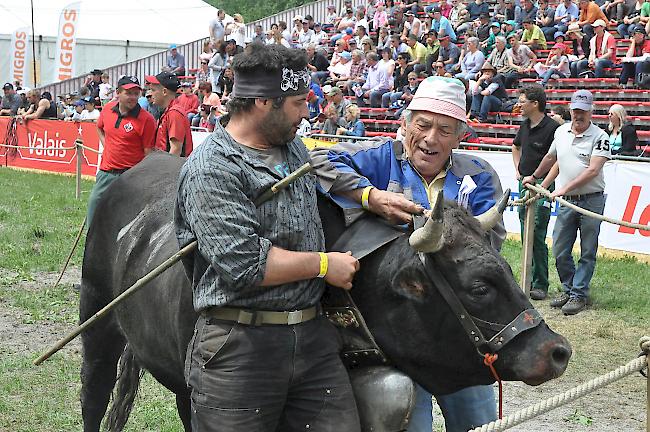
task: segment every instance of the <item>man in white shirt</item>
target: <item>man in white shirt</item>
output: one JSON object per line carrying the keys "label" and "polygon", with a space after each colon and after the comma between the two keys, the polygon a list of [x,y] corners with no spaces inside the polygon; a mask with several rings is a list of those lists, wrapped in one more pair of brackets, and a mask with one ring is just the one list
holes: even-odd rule
{"label": "man in white shirt", "polygon": [[414,34],[419,40],[419,38],[422,32],[422,24],[420,20],[416,17],[412,11],[409,10],[404,13],[406,20],[404,23],[404,29],[400,39],[406,40],[410,34]]}
{"label": "man in white shirt", "polygon": [[[557,161],[559,169],[558,181],[559,186],[551,195],[552,199],[561,196],[573,204],[601,215],[604,211],[606,198],[604,194],[605,184],[603,166],[611,157],[609,137],[607,133],[591,122],[593,106],[593,95],[588,90],[578,90],[573,94],[570,105],[572,122],[561,125],[555,132],[553,142],[547,154],[532,175],[524,178],[521,182],[534,184],[536,179],[541,179]],[[551,301],[551,307],[560,308],[565,315],[574,315],[585,309],[588,303],[590,282],[595,269],[601,220],[585,216],[566,206],[560,206],[558,212],[553,234],[553,251],[556,261],[556,266],[564,291],[560,296]],[[577,269],[572,256],[572,249],[579,229],[581,254]]]}
{"label": "man in white shirt", "polygon": [[311,37],[310,43],[313,44],[317,46],[322,45],[326,45],[328,37],[326,32],[322,31],[321,24],[317,23],[314,26],[313,33]]}
{"label": "man in white shirt", "polygon": [[217,18],[212,20],[209,25],[209,31],[210,37],[213,42],[224,39],[225,33],[225,25],[224,21],[225,17],[225,12],[222,10],[218,10],[217,14]]}
{"label": "man in white shirt", "polygon": [[82,121],[87,121],[96,122],[100,115],[100,111],[95,108],[95,101],[91,98],[83,98],[85,109],[81,112],[80,119]]}
{"label": "man in white shirt", "polygon": [[306,48],[311,42],[311,40],[315,32],[309,28],[309,21],[303,18],[302,23],[302,28],[299,32],[298,37],[298,46],[302,48]]}
{"label": "man in white shirt", "polygon": [[357,95],[357,106],[365,106],[364,98],[369,98],[371,108],[377,108],[381,107],[382,95],[390,91],[391,83],[387,65],[380,63],[378,55],[374,52],[369,52],[366,56],[366,61],[368,68],[367,77],[365,83],[361,86],[359,92],[355,91]]}

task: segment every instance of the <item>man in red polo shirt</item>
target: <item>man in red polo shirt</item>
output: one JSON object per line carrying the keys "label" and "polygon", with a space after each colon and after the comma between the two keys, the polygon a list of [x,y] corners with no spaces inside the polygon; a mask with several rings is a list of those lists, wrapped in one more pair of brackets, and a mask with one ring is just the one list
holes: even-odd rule
{"label": "man in red polo shirt", "polygon": [[177,92],[180,86],[177,76],[168,72],[162,72],[155,76],[146,76],[145,79],[151,90],[152,100],[155,105],[164,110],[158,121],[155,140],[155,146],[156,148],[178,156],[185,157],[191,153],[193,145],[189,121],[187,117],[184,109],[177,98]]}
{"label": "man in red polo shirt", "polygon": [[87,224],[90,225],[97,204],[108,186],[124,172],[138,163],[154,149],[154,138],[156,130],[155,120],[151,114],[141,108],[137,101],[141,94],[142,89],[137,78],[133,76],[125,76],[118,81],[117,100],[110,102],[103,107],[97,122],[97,128],[100,142],[103,148],[100,166],[96,176],[96,181],[89,199],[87,214]]}

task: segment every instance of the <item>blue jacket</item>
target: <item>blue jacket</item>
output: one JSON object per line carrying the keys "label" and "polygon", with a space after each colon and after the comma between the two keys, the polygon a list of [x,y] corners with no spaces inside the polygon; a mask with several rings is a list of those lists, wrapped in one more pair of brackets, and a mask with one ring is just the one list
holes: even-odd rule
{"label": "blue jacket", "polygon": [[[428,209],[430,207],[426,183],[408,160],[401,142],[390,140],[369,140],[352,143],[340,143],[332,147],[314,149],[311,153],[312,164],[316,171],[321,189],[331,197],[344,211],[347,223],[351,223],[363,214],[360,204],[336,194],[372,185],[379,189],[404,194],[406,198]],[[499,177],[491,166],[484,160],[474,155],[462,153],[452,153],[450,160],[451,164],[446,175],[443,190],[445,199],[459,202],[460,189],[465,177],[469,176],[477,186],[466,198],[467,208],[474,215],[479,215],[491,208],[503,193]],[[505,226],[502,221],[493,228],[491,239],[494,247],[499,249],[505,237]]]}

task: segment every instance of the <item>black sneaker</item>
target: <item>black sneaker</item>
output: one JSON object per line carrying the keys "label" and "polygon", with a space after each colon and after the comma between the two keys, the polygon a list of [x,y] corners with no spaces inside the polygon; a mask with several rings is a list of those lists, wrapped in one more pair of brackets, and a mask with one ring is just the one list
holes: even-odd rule
{"label": "black sneaker", "polygon": [[547,292],[541,289],[532,289],[529,294],[530,298],[533,300],[544,300],[547,296]]}
{"label": "black sneaker", "polygon": [[568,294],[566,293],[562,293],[557,297],[553,299],[550,303],[550,307],[558,308],[562,307],[568,302],[570,298]]}
{"label": "black sneaker", "polygon": [[587,305],[587,299],[585,298],[572,297],[561,309],[564,315],[574,315],[586,309]]}

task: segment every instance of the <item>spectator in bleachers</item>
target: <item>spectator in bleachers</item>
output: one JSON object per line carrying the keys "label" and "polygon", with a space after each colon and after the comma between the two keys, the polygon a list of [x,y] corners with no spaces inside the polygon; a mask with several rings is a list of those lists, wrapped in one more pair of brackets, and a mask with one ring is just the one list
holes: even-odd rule
{"label": "spectator in bleachers", "polygon": [[621,37],[625,39],[630,37],[637,25],[643,25],[648,22],[648,17],[650,14],[650,4],[644,0],[636,0],[626,13],[624,17],[620,20],[618,22],[617,30]]}
{"label": "spectator in bleachers", "polygon": [[308,26],[312,31],[314,28],[315,24],[313,16],[309,14],[308,14],[303,18],[308,22]]}
{"label": "spectator in bleachers", "polygon": [[321,77],[321,84],[330,83],[336,85],[339,81],[343,82],[347,81],[348,77],[350,76],[352,63],[352,56],[348,51],[344,51],[339,54],[337,63],[331,62],[328,69],[329,73],[329,77],[324,81]]}
{"label": "spectator in bleachers", "polygon": [[95,108],[95,101],[91,98],[87,98],[83,100],[84,104],[84,108],[80,116],[80,121],[92,122],[96,122],[99,118],[100,112],[99,110]]}
{"label": "spectator in bleachers", "polygon": [[334,5],[328,5],[326,14],[325,19],[323,23],[323,27],[328,28],[326,29],[334,28],[338,20],[338,15],[336,11],[336,6]]}
{"label": "spectator in bleachers", "polygon": [[302,15],[295,15],[292,21],[293,25],[291,29],[291,33],[292,41],[297,41],[300,33],[303,29],[302,23],[303,19]]}
{"label": "spectator in bleachers", "polygon": [[538,58],[533,51],[527,46],[522,44],[516,35],[510,35],[507,39],[511,46],[509,50],[512,61],[512,65],[517,71],[519,77],[529,74],[533,72],[533,66]]}
{"label": "spectator in bleachers", "polygon": [[[279,21],[277,27],[276,31],[274,33],[274,38],[276,38],[276,44],[281,44],[289,47],[291,46],[292,38],[291,32],[288,28],[286,21]],[[287,43],[281,43],[277,40],[278,32],[280,36]]]}
{"label": "spectator in bleachers", "polygon": [[199,108],[200,102],[198,96],[194,94],[192,84],[188,82],[183,82],[181,85],[181,95],[177,99],[179,107],[187,114],[188,120],[192,123],[193,118],[199,114]]}
{"label": "spectator in bleachers", "polygon": [[407,44],[409,47],[407,51],[411,59],[409,65],[413,66],[415,72],[418,73],[422,72],[426,70],[426,65],[427,49],[423,44],[419,42],[417,37],[412,33],[408,35]]}
{"label": "spectator in bleachers", "polygon": [[266,36],[263,29],[262,25],[258,24],[256,24],[254,28],[254,35],[252,39],[252,43],[253,42],[265,43]]}
{"label": "spectator in bleachers", "polygon": [[451,77],[451,75],[445,68],[445,64],[441,61],[437,61],[433,66],[433,70],[431,76]]}
{"label": "spectator in bleachers", "polygon": [[337,128],[336,134],[339,135],[349,136],[364,137],[365,135],[365,128],[363,123],[360,119],[360,110],[358,106],[354,104],[349,104],[345,109],[343,117],[345,121],[345,125]]}
{"label": "spectator in bleachers", "polygon": [[596,21],[600,20],[605,23],[608,19],[597,4],[591,0],[579,0],[580,14],[577,23],[582,29],[589,40],[594,36],[595,32],[593,25]]}
{"label": "spectator in bleachers", "polygon": [[490,14],[481,14],[478,21],[478,25],[475,27],[476,37],[478,37],[479,41],[482,42],[486,41],[490,35],[491,29]]}
{"label": "spectator in bleachers", "polygon": [[212,123],[211,107],[208,105],[200,105],[199,116],[200,119],[197,127],[205,129],[210,132],[212,132],[216,123]]}
{"label": "spectator in bleachers", "polygon": [[163,67],[163,71],[169,72],[174,74],[178,76],[183,76],[185,73],[185,60],[183,55],[179,53],[176,44],[171,44],[169,47],[169,52],[167,58],[165,67]]}
{"label": "spectator in bleachers", "polygon": [[99,86],[99,91],[98,96],[102,107],[107,103],[113,99],[114,93],[114,89],[110,82],[110,76],[106,73],[101,74],[101,83]]}
{"label": "spectator in bleachers", "polygon": [[473,22],[470,17],[469,11],[468,9],[464,9],[460,11],[458,24],[454,26],[457,36],[457,37],[461,35],[471,31],[473,26]]}
{"label": "spectator in bleachers", "polygon": [[540,49],[547,49],[547,43],[544,34],[540,28],[540,27],[533,23],[534,20],[526,19],[523,24],[524,30],[521,37],[521,42],[522,44],[530,47],[533,51]]}
{"label": "spectator in bleachers", "polygon": [[607,0],[601,7],[601,9],[607,17],[609,21],[621,22],[626,14],[626,0]]}
{"label": "spectator in bleachers", "polygon": [[549,116],[559,124],[561,125],[571,120],[571,116],[569,111],[566,107],[561,105],[554,108],[551,112]]}
{"label": "spectator in bleachers", "polygon": [[[493,10],[493,18],[498,22],[503,22],[509,18],[505,18],[509,10],[505,0],[497,0]],[[514,19],[514,12],[512,17]]]}
{"label": "spectator in bleachers", "polygon": [[219,86],[223,92],[220,97],[221,97],[223,103],[226,103],[228,100],[232,91],[234,83],[234,79],[233,72],[230,66],[227,66],[224,70],[219,79]]}
{"label": "spectator in bleachers", "polygon": [[328,104],[326,107],[334,110],[334,116],[325,113],[328,118],[325,122],[325,128],[330,131],[329,133],[336,134],[336,129],[340,126],[344,126],[345,124],[344,116],[345,110],[351,103],[346,99],[344,97],[342,90],[336,86],[331,86],[325,93]]}
{"label": "spectator in bleachers", "polygon": [[84,100],[78,99],[73,102],[73,110],[71,111],[69,117],[67,114],[63,121],[81,122],[81,116],[84,110],[85,104]]}
{"label": "spectator in bleachers", "polygon": [[[504,35],[507,41],[512,35],[517,35],[517,29],[516,31],[517,22],[513,20],[509,20],[504,23]],[[509,44],[507,44],[507,48],[511,48]]]}
{"label": "spectator in bleachers", "polygon": [[569,56],[570,64],[571,77],[576,78],[578,77],[577,67],[578,61],[589,58],[590,52],[590,41],[580,30],[580,26],[576,23],[570,24],[566,34],[571,50],[572,54]]}
{"label": "spectator in bleachers", "polygon": [[[24,120],[43,119],[58,119],[58,114],[56,105],[52,100],[51,94],[45,91],[42,95],[37,89],[32,89],[27,92],[27,99],[29,103],[28,109],[24,111],[19,110],[17,116]],[[94,104],[94,98],[92,99]]]}
{"label": "spectator in bleachers", "polygon": [[381,55],[380,64],[388,69],[391,83],[391,87],[392,86],[394,74],[396,63],[392,58],[390,54],[390,49],[378,49],[377,52]]}
{"label": "spectator in bleachers", "polygon": [[313,30],[309,28],[309,21],[302,19],[302,28],[298,35],[298,40],[297,47],[302,48],[306,48],[311,42],[314,32]]}
{"label": "spectator in bleachers", "polygon": [[210,22],[209,26],[209,30],[210,38],[212,42],[220,41],[224,40],[225,34],[225,25],[224,21],[225,17],[225,12],[221,9],[217,11],[217,17]]}
{"label": "spectator in bleachers", "polygon": [[321,24],[315,23],[314,25],[313,34],[311,38],[310,43],[316,45],[316,46],[327,45],[328,41],[328,36],[326,32],[322,28]]}
{"label": "spectator in bleachers", "polygon": [[510,51],[506,47],[506,39],[502,36],[497,36],[495,40],[495,47],[486,60],[496,69],[496,73],[502,78],[506,88],[513,88],[518,79],[517,71],[513,64]]}
{"label": "spectator in bleachers", "polygon": [[367,71],[368,65],[367,65],[364,53],[358,49],[354,49],[351,54],[351,61],[350,72],[348,76],[340,76],[336,86],[342,87],[344,94],[353,95],[352,86],[356,84],[360,84],[364,82]]}
{"label": "spectator in bleachers", "polygon": [[199,55],[199,60],[202,61],[204,60],[208,62],[212,57],[214,53],[213,47],[213,43],[210,41],[206,41],[203,45],[202,51]]}
{"label": "spectator in bleachers", "polygon": [[555,43],[564,43],[567,47],[567,53],[571,52],[571,48],[568,45],[568,42],[565,34],[561,32],[557,31],[554,35],[553,39]]}
{"label": "spectator in bleachers", "polygon": [[544,64],[540,63],[535,63],[534,68],[541,80],[539,83],[545,88],[551,78],[557,79],[570,77],[569,61],[566,53],[566,45],[562,43],[556,43],[553,47]]}
{"label": "spectator in bleachers", "polygon": [[491,54],[495,46],[497,36],[502,36],[501,29],[501,25],[495,21],[490,24],[490,33],[488,37],[485,41],[481,42],[481,46],[483,50],[485,57]]}
{"label": "spectator in bleachers", "polygon": [[371,52],[366,55],[367,71],[367,76],[364,83],[360,86],[361,90],[360,94],[356,93],[358,106],[365,106],[364,98],[369,99],[370,107],[375,108],[381,107],[382,101],[382,96],[390,91],[391,85],[391,78],[389,68],[379,62],[379,57],[375,52]]}
{"label": "spectator in bleachers", "polygon": [[405,109],[407,109],[415,94],[419,86],[418,74],[411,72],[408,76],[408,84],[401,89],[402,93],[400,97],[393,106],[398,109],[397,110],[394,115],[394,118],[399,119]]}
{"label": "spectator in bleachers", "polygon": [[310,90],[307,95],[306,99],[308,108],[309,115],[309,119],[310,123],[314,123],[318,121],[321,116],[321,97],[320,99],[313,90]]}
{"label": "spectator in bleachers", "polygon": [[530,19],[530,22],[534,23],[537,16],[538,9],[532,0],[522,0],[522,6],[517,12],[514,19],[517,23],[519,28],[522,28],[525,21]]}
{"label": "spectator in bleachers", "polygon": [[473,91],[471,110],[471,118],[477,119],[482,123],[487,122],[488,112],[500,111],[503,103],[507,99],[507,95],[503,79],[497,75],[496,70],[489,62],[484,62],[481,68],[480,73]]}
{"label": "spectator in bleachers", "polygon": [[465,22],[461,20],[461,11],[466,10],[466,7],[463,1],[457,0],[451,0],[451,8],[447,17],[451,23],[453,28],[457,29],[459,25]]}
{"label": "spectator in bleachers", "polygon": [[557,31],[564,33],[566,33],[571,23],[578,20],[580,12],[578,6],[571,0],[562,0],[555,10],[554,19],[554,26]]}
{"label": "spectator in bleachers", "polygon": [[376,43],[377,49],[387,50],[392,56],[392,54],[390,49],[391,45],[391,41],[389,29],[384,27],[378,30],[377,45]]}
{"label": "spectator in bleachers", "polygon": [[[523,197],[527,190],[521,182],[522,178],[529,176],[535,171],[551,146],[558,123],[545,115],[546,101],[546,96],[543,88],[535,85],[521,89],[518,102],[522,115],[525,119],[521,124],[513,141],[512,152],[516,178],[519,182],[519,196]],[[542,300],[547,297],[549,285],[548,272],[548,249],[546,243],[546,235],[551,213],[551,207],[549,201],[544,198],[535,202],[534,207],[533,251],[532,262],[532,285],[529,295],[532,300]],[[521,206],[518,211],[519,215],[522,239],[524,238],[524,221],[527,207]],[[553,182],[544,182],[545,187],[553,191]],[[544,179],[540,178],[535,182],[542,183]]]}
{"label": "spectator in bleachers", "polygon": [[623,69],[619,79],[619,85],[627,85],[630,78],[633,78],[635,84],[639,86],[639,78],[641,73],[650,72],[650,40],[646,39],[646,34],[645,29],[641,26],[637,26],[634,30],[626,56],[621,60]]}
{"label": "spectator in bleachers", "polygon": [[442,37],[448,35],[451,41],[455,42],[457,38],[456,34],[449,19],[443,16],[442,13],[441,8],[436,6],[432,10],[433,15],[433,19],[431,29],[435,31],[438,37]]}
{"label": "spectator in bleachers", "polygon": [[365,16],[365,9],[361,9],[363,8],[363,6],[359,6],[357,11],[356,14],[356,20],[354,28],[354,29],[356,33],[359,28],[359,27],[363,27],[365,32],[363,36],[367,35],[368,29],[369,29],[369,25],[368,21]]}
{"label": "spectator in bleachers", "polygon": [[400,99],[402,95],[402,88],[408,84],[408,77],[411,72],[414,72],[413,67],[408,64],[410,60],[410,55],[407,53],[400,53],[397,58],[396,65],[393,76],[393,91],[385,93],[382,97],[382,108],[388,108],[393,103]]}
{"label": "spectator in bleachers", "polygon": [[384,6],[380,4],[374,13],[372,22],[373,24],[373,29],[376,31],[384,27],[388,27],[388,16]]}
{"label": "spectator in bleachers", "polygon": [[84,86],[88,91],[90,96],[98,103],[100,103],[99,95],[99,91],[100,91],[99,87],[102,81],[101,82],[102,71],[98,69],[93,69],[89,75],[86,79]]}
{"label": "spectator in bleachers", "polygon": [[554,35],[557,30],[554,24],[555,13],[555,9],[549,5],[548,0],[539,0],[539,6],[535,21],[535,24],[541,29],[545,36],[546,40],[554,40]]}
{"label": "spectator in bleachers", "polygon": [[471,20],[475,20],[479,18],[481,14],[490,14],[490,5],[482,0],[474,0],[473,2],[469,3],[466,7],[468,11]]}
{"label": "spectator in bleachers", "polygon": [[407,41],[410,35],[415,35],[417,40],[422,33],[422,23],[420,19],[416,17],[412,11],[408,10],[408,11],[404,13],[405,21],[403,30],[401,36],[402,41]]}
{"label": "spectator in bleachers", "polygon": [[312,80],[316,82],[316,83],[320,83],[321,77],[325,77],[329,75],[328,68],[330,64],[326,56],[316,49],[316,44],[308,44],[305,48],[308,60],[307,69],[311,72]]}
{"label": "spectator in bleachers", "polygon": [[[393,34],[390,38],[391,44],[390,48],[391,52],[391,55],[394,60],[397,60],[399,54],[404,53],[408,51],[409,47],[406,43],[401,42],[399,35]],[[410,54],[409,57],[410,60]]]}
{"label": "spectator in bleachers", "polygon": [[440,46],[440,42],[438,40],[437,35],[435,30],[430,30],[427,34],[425,39],[426,57],[426,71],[427,75],[431,75],[433,70],[433,66],[439,57]]}
{"label": "spectator in bleachers", "polygon": [[638,139],[635,126],[629,122],[625,108],[619,104],[615,104],[610,107],[608,114],[609,122],[607,130],[609,137],[609,141],[611,148],[612,155],[618,154],[636,156],[640,153],[637,151]]}
{"label": "spectator in bleachers", "polygon": [[352,8],[348,8],[340,18],[337,25],[337,29],[339,32],[344,31],[349,28],[353,28],[356,22],[356,18],[354,16],[354,12]]}
{"label": "spectator in bleachers", "polygon": [[590,41],[590,54],[588,59],[579,60],[576,64],[576,72],[578,77],[583,76],[593,69],[596,78],[600,78],[604,77],[604,69],[613,67],[616,62],[616,41],[613,35],[608,32],[605,28],[606,24],[603,20],[598,20],[592,24],[595,31],[595,35]]}
{"label": "spectator in bleachers", "polygon": [[237,13],[233,15],[233,21],[227,24],[226,29],[226,35],[229,40],[234,40],[237,46],[243,48],[245,48],[246,28],[243,16]]}
{"label": "spectator in bleachers", "polygon": [[288,48],[292,47],[291,46],[289,41],[283,36],[283,33],[280,26],[279,28],[274,31],[273,32],[273,40],[271,44],[275,44],[282,45]]}
{"label": "spectator in bleachers", "polygon": [[162,113],[162,109],[155,105],[152,100],[152,94],[151,89],[147,89],[145,95],[138,99],[138,104],[146,111],[151,114],[156,121],[159,119]]}
{"label": "spectator in bleachers", "polygon": [[357,47],[361,47],[362,41],[367,38],[368,38],[368,35],[366,27],[362,25],[356,27],[354,39],[356,42]]}
{"label": "spectator in bleachers", "polygon": [[452,72],[453,68],[458,64],[460,58],[461,52],[460,48],[454,43],[450,41],[450,36],[440,37],[439,40],[440,46],[438,60],[442,62],[445,66],[445,70],[448,72]]}
{"label": "spectator in bleachers", "polygon": [[9,83],[5,83],[3,86],[4,97],[2,99],[0,110],[0,116],[15,116],[18,110],[21,106],[21,100],[20,96],[16,94],[16,91],[13,84]]}
{"label": "spectator in bleachers", "polygon": [[199,65],[199,69],[197,71],[195,75],[194,89],[198,92],[198,87],[201,82],[211,82],[210,72],[209,65],[209,60],[201,60]]}
{"label": "spectator in bleachers", "polygon": [[372,39],[370,37],[366,37],[361,40],[361,48],[364,54],[365,55],[366,55],[372,52],[376,53],[376,49],[374,46]]}
{"label": "spectator in bleachers", "polygon": [[[223,91],[219,84],[219,79],[223,72],[227,64],[226,60],[228,56],[225,49],[225,44],[221,41],[217,41],[215,44],[216,51],[206,66],[201,61],[201,68],[197,75],[195,85],[195,90],[198,92],[201,83],[207,81],[211,82],[212,90],[220,95]],[[209,78],[205,79],[204,75],[207,69],[209,73]]]}
{"label": "spectator in bleachers", "polygon": [[471,37],[467,39],[465,50],[461,55],[459,64],[460,68],[460,72],[455,75],[456,78],[464,78],[468,80],[474,80],[483,65],[485,61],[485,56],[479,48],[479,40],[475,37]]}
{"label": "spectator in bleachers", "polygon": [[[212,87],[211,83],[205,82],[200,84],[199,88],[201,99],[201,105],[208,105],[214,108],[219,113],[225,112],[221,99],[218,94],[212,91]],[[191,126],[197,126],[200,119],[199,116],[193,116],[192,119]]]}

